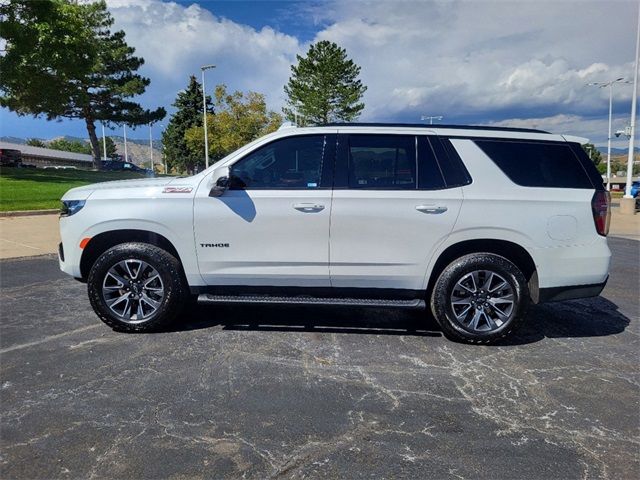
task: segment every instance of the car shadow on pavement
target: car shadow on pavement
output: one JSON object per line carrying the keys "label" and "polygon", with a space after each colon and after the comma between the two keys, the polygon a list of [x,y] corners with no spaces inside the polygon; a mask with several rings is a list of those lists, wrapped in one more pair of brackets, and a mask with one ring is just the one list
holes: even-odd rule
{"label": "car shadow on pavement", "polygon": [[[436,321],[424,310],[404,310],[389,308],[367,308],[320,306],[231,305],[201,305],[192,307],[179,319],[161,332],[189,331],[217,327],[227,330],[300,332],[356,334],[401,335],[439,337],[443,335]],[[547,338],[573,338],[606,336],[622,333],[630,323],[629,319],[618,311],[617,305],[603,297],[537,305],[531,307],[523,326],[512,336],[495,344],[497,346],[514,346],[534,343]]]}
{"label": "car shadow on pavement", "polygon": [[441,337],[442,333],[435,320],[429,317],[425,318],[425,310],[404,310],[389,308],[318,306],[271,305],[200,305],[192,307],[162,332],[194,330],[215,327],[221,327],[225,330],[301,332],[359,334],[404,335]]}
{"label": "car shadow on pavement", "polygon": [[513,346],[534,343],[547,338],[575,338],[608,336],[622,333],[630,323],[629,319],[619,311],[617,305],[604,297],[599,296],[593,298],[536,305],[531,307],[523,326],[512,336],[495,344],[499,346]]}

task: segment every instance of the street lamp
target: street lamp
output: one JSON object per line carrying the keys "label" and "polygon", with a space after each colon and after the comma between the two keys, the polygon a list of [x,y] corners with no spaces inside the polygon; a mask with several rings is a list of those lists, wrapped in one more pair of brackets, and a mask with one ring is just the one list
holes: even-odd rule
{"label": "street lamp", "polygon": [[209,65],[201,66],[202,76],[203,105],[203,120],[204,132],[205,154],[205,165],[207,169],[209,166],[208,139],[207,124],[207,115],[206,100],[205,77],[205,70],[216,68],[217,67],[213,64]]}
{"label": "street lamp", "polygon": [[150,123],[149,126],[149,137],[150,157],[151,169],[152,173],[154,172],[153,153],[153,149],[152,130],[152,123]]}
{"label": "street lamp", "polygon": [[128,162],[127,140],[126,131],[126,124],[123,125],[124,139],[124,150],[125,162]]}
{"label": "street lamp", "polygon": [[105,135],[104,122],[101,122],[102,128],[103,146],[103,153],[104,159],[106,162],[107,158],[106,138]]}
{"label": "street lamp", "polygon": [[442,121],[444,117],[442,116],[430,116],[422,115],[421,117],[421,121],[429,120],[429,124],[433,124],[433,120],[435,120]]}
{"label": "street lamp", "polygon": [[[164,150],[164,144],[163,140],[161,140],[162,158],[162,159],[164,166],[164,174],[167,175],[168,173],[167,169],[167,165],[166,156]],[[165,125],[163,124],[159,124],[159,125],[163,131],[165,127]]]}
{"label": "street lamp", "polygon": [[638,77],[638,73],[640,49],[640,4],[638,10],[638,20],[636,44],[635,61],[633,89],[631,117],[630,122],[630,129],[627,172],[625,194],[621,202],[621,213],[635,213],[635,202],[631,193],[634,153],[635,128],[637,99]]}
{"label": "street lamp", "polygon": [[593,82],[586,84],[589,86],[595,86],[599,88],[609,87],[609,107],[608,130],[607,159],[607,190],[610,191],[611,163],[611,148],[612,126],[612,101],[613,85],[617,83],[624,83],[628,84],[631,82],[623,80],[625,79],[621,77],[620,78],[606,82]]}

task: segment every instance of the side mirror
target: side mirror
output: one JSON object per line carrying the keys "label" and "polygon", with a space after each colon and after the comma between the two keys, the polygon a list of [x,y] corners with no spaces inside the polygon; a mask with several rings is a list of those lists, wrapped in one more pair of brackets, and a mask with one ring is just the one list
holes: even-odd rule
{"label": "side mirror", "polygon": [[229,188],[229,177],[225,176],[218,178],[215,185],[211,189],[209,195],[211,197],[219,197],[223,195],[225,191]]}

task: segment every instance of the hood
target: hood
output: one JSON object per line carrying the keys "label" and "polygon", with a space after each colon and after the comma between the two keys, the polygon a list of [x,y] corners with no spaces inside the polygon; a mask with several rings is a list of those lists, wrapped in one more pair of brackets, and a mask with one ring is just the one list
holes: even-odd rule
{"label": "hood", "polygon": [[104,182],[91,184],[79,187],[73,188],[66,192],[61,200],[85,200],[94,192],[100,190],[110,190],[123,189],[163,187],[177,180],[185,180],[179,177],[163,177],[159,178],[133,179],[127,180],[123,180]]}

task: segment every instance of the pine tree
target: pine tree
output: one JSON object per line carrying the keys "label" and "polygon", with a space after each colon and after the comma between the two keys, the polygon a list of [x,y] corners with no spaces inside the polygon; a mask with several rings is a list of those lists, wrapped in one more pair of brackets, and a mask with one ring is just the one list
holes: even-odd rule
{"label": "pine tree", "polygon": [[347,57],[346,50],[329,41],[321,41],[311,45],[305,57],[297,56],[298,64],[291,67],[292,74],[284,90],[288,97],[286,106],[283,110],[288,120],[295,121],[298,114],[301,118],[301,124],[324,124],[334,121],[351,121],[357,118],[364,108],[364,104],[360,101],[367,88],[358,78],[361,68]]}
{"label": "pine tree", "polygon": [[164,108],[148,111],[129,98],[143,94],[150,81],[136,73],[145,60],[133,55],[135,49],[127,45],[124,31],[110,32],[113,21],[104,1],[87,3],[70,0],[11,0],[0,5],[0,35],[6,42],[4,55],[0,59],[0,104],[21,115],[45,116],[49,121],[61,117],[83,119],[86,125],[96,168],[101,168],[101,150],[94,123],[99,120],[107,125],[141,125],[161,120],[166,114]]}
{"label": "pine tree", "polygon": [[[189,84],[185,90],[179,92],[173,105],[176,109],[162,135],[163,152],[169,170],[175,169],[180,172],[186,171],[192,172],[197,165],[204,164],[204,142],[200,151],[188,149],[184,134],[192,127],[198,127],[202,130],[203,118],[202,86],[192,74],[189,80]],[[212,113],[211,97],[206,96],[207,110]]]}

